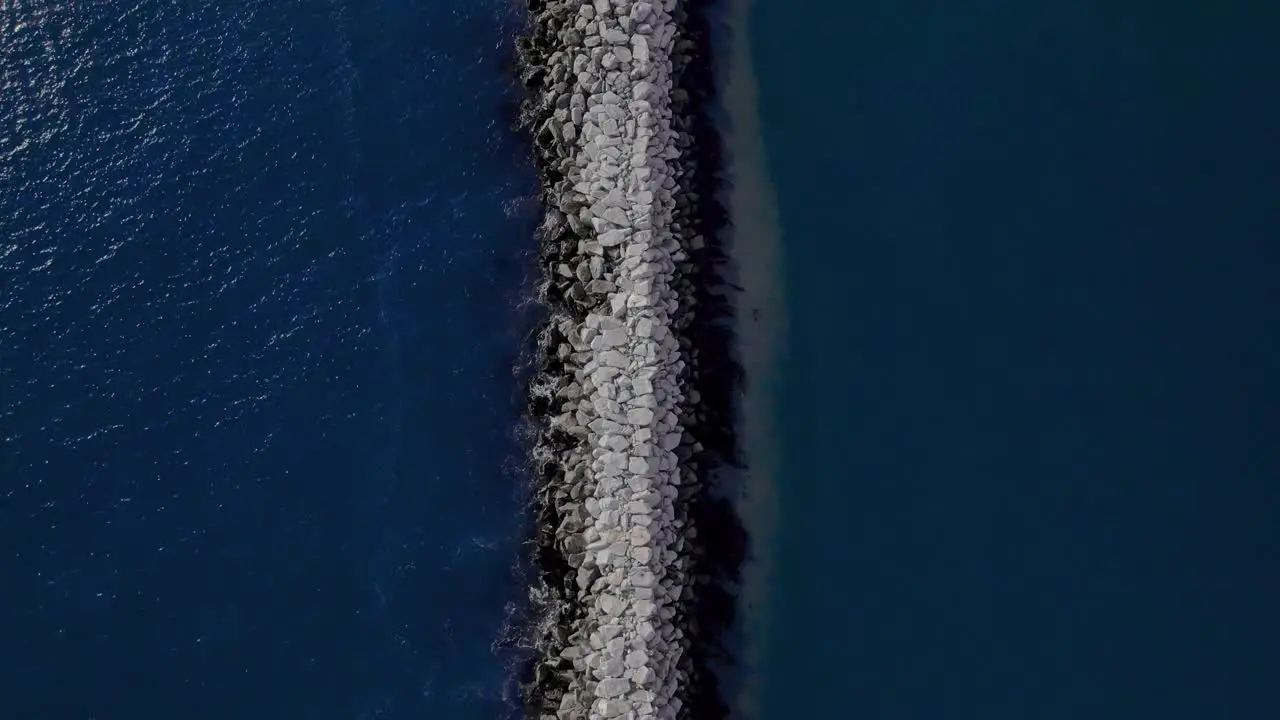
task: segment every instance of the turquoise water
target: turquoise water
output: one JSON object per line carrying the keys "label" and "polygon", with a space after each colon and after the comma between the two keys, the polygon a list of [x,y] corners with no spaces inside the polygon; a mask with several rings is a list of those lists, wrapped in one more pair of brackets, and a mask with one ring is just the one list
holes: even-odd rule
{"label": "turquoise water", "polygon": [[1280,698],[1272,689],[1280,654],[1275,567],[1279,461],[1273,440],[1280,423],[1280,347],[1276,334],[1280,164],[1280,70],[1271,35],[1280,20],[1221,4],[844,2],[760,0],[753,11],[751,32],[770,171],[778,189],[789,314],[777,419],[782,432],[775,590],[763,694],[767,718],[1280,718]]}

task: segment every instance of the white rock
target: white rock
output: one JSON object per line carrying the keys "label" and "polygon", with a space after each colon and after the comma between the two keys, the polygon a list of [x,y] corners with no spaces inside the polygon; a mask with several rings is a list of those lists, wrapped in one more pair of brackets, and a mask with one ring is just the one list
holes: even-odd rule
{"label": "white rock", "polygon": [[619,328],[617,329],[605,331],[602,336],[606,347],[614,347],[625,346],[628,342],[630,337],[625,329]]}
{"label": "white rock", "polygon": [[631,677],[634,682],[644,687],[650,687],[656,679],[656,675],[652,667],[641,667],[634,669],[631,673]]}
{"label": "white rock", "polygon": [[600,595],[597,604],[598,608],[607,615],[614,616],[620,615],[622,610],[622,603],[616,596],[606,593]]}
{"label": "white rock", "polygon": [[654,586],[656,579],[653,573],[647,569],[642,568],[632,572],[628,578],[631,584],[639,588],[650,588]]}
{"label": "white rock", "polygon": [[600,354],[599,361],[602,366],[622,369],[627,367],[628,361],[625,355],[615,350],[608,350]]}
{"label": "white rock", "polygon": [[620,678],[608,678],[600,681],[596,688],[596,693],[597,697],[606,698],[614,698],[619,697],[627,693],[631,688],[631,683],[628,679]]}
{"label": "white rock", "polygon": [[[627,701],[617,698],[603,700],[598,706],[599,718],[609,718],[620,717],[627,713],[631,706]],[[592,720],[597,716],[593,715]]]}
{"label": "white rock", "polygon": [[647,38],[641,35],[636,35],[631,38],[632,50],[632,54],[636,62],[642,65],[648,64],[650,58]]}
{"label": "white rock", "polygon": [[641,649],[637,649],[628,653],[625,659],[625,665],[630,668],[639,668],[643,667],[649,662],[649,658],[646,652]]}
{"label": "white rock", "polygon": [[604,231],[598,237],[598,241],[602,247],[615,247],[621,244],[627,240],[628,234],[625,229],[615,228]]}
{"label": "white rock", "polygon": [[652,538],[650,531],[646,528],[639,526],[631,528],[628,536],[632,545],[637,547],[644,546],[648,546]]}
{"label": "white rock", "polygon": [[604,624],[600,627],[599,632],[604,641],[608,641],[620,635],[623,631],[623,626],[615,621]]}
{"label": "white rock", "polygon": [[609,207],[603,211],[602,216],[604,219],[620,227],[626,228],[631,227],[632,223],[627,214],[623,209],[616,207]]}

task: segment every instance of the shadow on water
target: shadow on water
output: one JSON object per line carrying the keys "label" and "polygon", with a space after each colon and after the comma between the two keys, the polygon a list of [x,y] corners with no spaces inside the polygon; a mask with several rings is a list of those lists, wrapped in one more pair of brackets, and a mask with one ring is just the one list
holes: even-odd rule
{"label": "shadow on water", "polygon": [[728,190],[725,149],[716,109],[719,91],[714,60],[724,33],[718,29],[724,9],[719,0],[689,0],[676,15],[693,49],[677,83],[689,94],[686,131],[692,143],[683,162],[687,169],[683,190],[695,199],[692,210],[695,227],[704,239],[705,247],[693,252],[693,320],[686,332],[696,371],[689,381],[699,396],[695,404],[696,424],[689,430],[702,449],[686,461],[705,485],[688,499],[688,517],[698,534],[691,550],[692,572],[696,580],[693,596],[684,611],[696,632],[689,652],[692,669],[686,704],[691,718],[723,718],[732,715],[726,699],[733,696],[736,651],[740,643],[736,637],[743,567],[749,552],[749,539],[736,507],[746,469],[739,434],[742,397],[746,381],[736,339],[738,296],[741,291],[733,259],[731,223],[725,200]]}

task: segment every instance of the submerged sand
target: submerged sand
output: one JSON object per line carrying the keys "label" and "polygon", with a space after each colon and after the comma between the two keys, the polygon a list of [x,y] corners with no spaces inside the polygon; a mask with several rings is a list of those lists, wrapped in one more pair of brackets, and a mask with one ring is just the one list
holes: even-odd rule
{"label": "submerged sand", "polygon": [[730,0],[726,3],[727,61],[720,71],[722,111],[727,117],[725,170],[731,183],[726,202],[731,213],[733,257],[740,287],[738,317],[741,360],[747,381],[743,398],[740,435],[748,469],[738,510],[752,540],[752,555],[743,571],[744,584],[740,614],[744,642],[739,693],[732,701],[736,717],[758,717],[761,660],[767,656],[773,569],[773,551],[777,526],[777,488],[780,461],[775,419],[777,374],[786,334],[786,300],[782,269],[782,237],[775,190],[769,177],[749,37],[750,0]]}

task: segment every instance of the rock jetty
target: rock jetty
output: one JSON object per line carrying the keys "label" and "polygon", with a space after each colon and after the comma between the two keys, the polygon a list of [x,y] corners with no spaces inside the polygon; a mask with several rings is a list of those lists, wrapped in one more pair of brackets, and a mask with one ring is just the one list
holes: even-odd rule
{"label": "rock jetty", "polygon": [[731,396],[740,374],[728,351],[730,304],[712,291],[725,257],[712,233],[723,224],[723,211],[712,197],[717,142],[697,113],[697,100],[707,96],[710,78],[697,16],[683,0],[529,0],[531,30],[517,42],[520,76],[528,92],[520,120],[532,132],[545,216],[539,229],[540,299],[550,314],[538,337],[539,368],[530,390],[530,414],[540,422],[533,457],[535,467],[536,559],[543,577],[534,597],[544,616],[537,641],[539,655],[525,689],[531,718],[722,718],[726,713],[708,663],[717,653],[719,634],[732,617],[731,595],[725,587],[743,558],[745,543],[728,501],[713,495],[714,468],[735,458]]}

